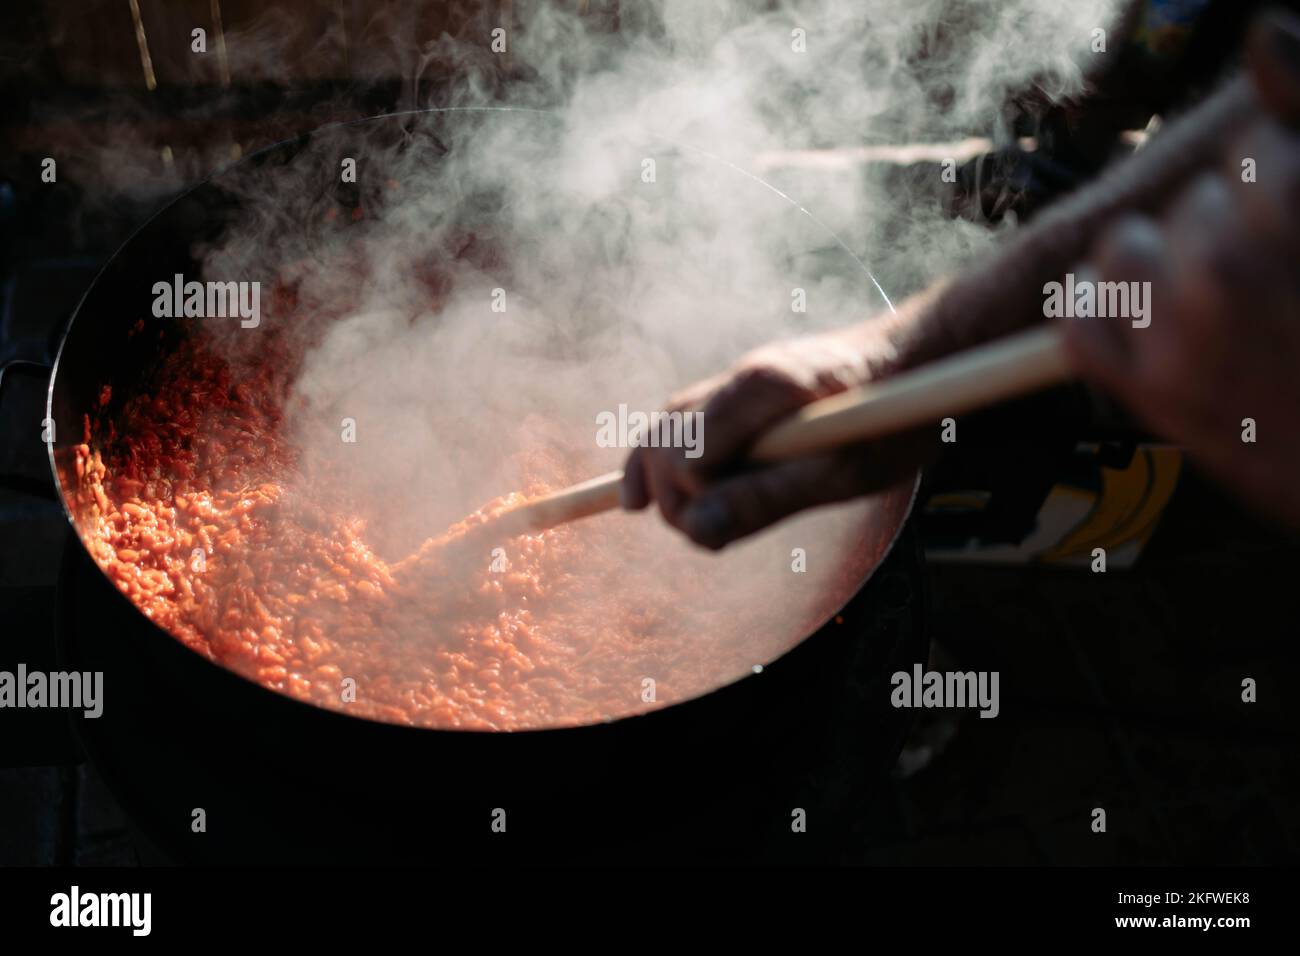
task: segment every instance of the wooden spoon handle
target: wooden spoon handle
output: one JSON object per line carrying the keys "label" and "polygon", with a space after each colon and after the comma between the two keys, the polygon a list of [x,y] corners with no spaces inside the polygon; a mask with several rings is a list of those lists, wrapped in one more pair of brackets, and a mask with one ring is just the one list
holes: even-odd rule
{"label": "wooden spoon handle", "polygon": [[[1047,324],[888,378],[811,403],[763,434],[750,453],[757,461],[776,461],[808,455],[899,432],[950,416],[975,410],[1064,381],[1071,376],[1059,328]],[[540,530],[618,507],[622,471],[614,471],[529,502],[498,517],[504,535]]]}
{"label": "wooden spoon handle", "polygon": [[619,489],[624,473],[619,469],[530,501],[503,513],[490,522],[491,531],[502,538],[546,529],[557,525],[614,509],[619,506]]}
{"label": "wooden spoon handle", "polygon": [[1060,330],[1049,323],[928,364],[914,370],[813,402],[774,426],[759,439],[749,454],[757,461],[776,461],[815,453],[900,432],[950,416],[975,410],[1063,381],[1070,375]]}

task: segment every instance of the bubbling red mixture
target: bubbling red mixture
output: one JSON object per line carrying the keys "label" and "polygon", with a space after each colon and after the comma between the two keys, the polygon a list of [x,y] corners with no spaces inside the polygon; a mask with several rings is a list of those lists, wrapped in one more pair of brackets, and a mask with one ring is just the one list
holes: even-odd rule
{"label": "bubbling red mixture", "polygon": [[[86,419],[84,443],[75,448],[75,506],[81,536],[101,569],[145,615],[197,653],[278,692],[318,705],[388,722],[431,727],[503,730],[582,724],[622,716],[706,692],[750,669],[752,649],[675,629],[676,613],[652,595],[668,593],[678,602],[710,602],[709,585],[688,569],[658,568],[655,589],[614,595],[593,585],[614,566],[654,567],[656,554],[628,526],[644,519],[614,515],[503,542],[479,541],[472,532],[492,511],[525,500],[521,494],[498,500],[406,556],[387,561],[368,546],[365,523],[336,495],[326,474],[307,479],[283,428],[293,356],[277,354],[272,343],[252,372],[234,368],[196,335],[169,356],[149,394],[134,395],[117,413]],[[534,450],[520,456],[532,495],[581,477],[556,451]]]}

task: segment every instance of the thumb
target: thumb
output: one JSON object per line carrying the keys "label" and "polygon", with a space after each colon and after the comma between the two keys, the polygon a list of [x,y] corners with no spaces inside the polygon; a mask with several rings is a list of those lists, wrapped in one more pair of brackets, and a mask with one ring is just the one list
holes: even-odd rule
{"label": "thumb", "polygon": [[[1153,334],[1151,329],[1135,330],[1128,322],[1111,317],[1094,316],[1062,319],[1067,354],[1077,373],[1122,401],[1130,402],[1140,395],[1142,388],[1143,347],[1151,344],[1139,341],[1139,336]],[[1167,287],[1170,269],[1168,244],[1158,224],[1144,216],[1130,215],[1116,223],[1098,240],[1089,263],[1075,268],[1078,286],[1096,289],[1099,281],[1149,282],[1153,292],[1160,293]],[[1165,316],[1161,316],[1155,334],[1162,334]]]}
{"label": "thumb", "polygon": [[[1079,376],[1120,397],[1125,397],[1135,376],[1136,360],[1130,349],[1131,343],[1121,323],[1105,318],[1084,318],[1072,317],[1057,320],[1061,327],[1070,364]],[[1096,282],[1098,273],[1085,265],[1074,269],[1078,282]]]}

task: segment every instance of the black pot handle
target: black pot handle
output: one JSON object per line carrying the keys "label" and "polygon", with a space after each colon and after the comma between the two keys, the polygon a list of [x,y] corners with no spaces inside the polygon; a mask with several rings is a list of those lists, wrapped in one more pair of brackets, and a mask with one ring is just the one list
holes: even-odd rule
{"label": "black pot handle", "polygon": [[53,366],[51,362],[40,359],[34,359],[16,356],[0,358],[0,395],[2,393],[5,374],[12,369],[35,369],[47,374],[52,372]]}
{"label": "black pot handle", "polygon": [[[0,404],[3,403],[5,383],[13,372],[30,374],[35,372],[45,377],[52,373],[53,363],[40,358],[30,358],[18,355],[3,353],[13,351],[12,347],[6,347],[0,342],[0,370]],[[51,481],[34,479],[24,475],[10,475],[0,474],[0,487],[34,496],[57,501],[60,494]]]}

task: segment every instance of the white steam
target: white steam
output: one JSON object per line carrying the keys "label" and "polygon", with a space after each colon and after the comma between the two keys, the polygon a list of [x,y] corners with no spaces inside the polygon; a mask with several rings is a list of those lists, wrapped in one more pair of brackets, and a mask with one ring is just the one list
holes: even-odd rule
{"label": "white steam", "polygon": [[[677,389],[768,340],[858,321],[886,307],[865,269],[817,220],[830,223],[863,262],[891,264],[875,276],[887,291],[904,291],[954,268],[987,240],[985,232],[942,218],[935,202],[941,183],[896,194],[857,171],[804,182],[774,171],[814,216],[745,174],[762,152],[1002,135],[1002,104],[1009,93],[1033,84],[1050,99],[1081,92],[1094,28],[1109,28],[1114,0],[1061,4],[1035,0],[812,0],[779,4],[668,1],[625,5],[614,33],[609,19],[539,2],[516,3],[507,64],[495,61],[486,32],[403,54],[416,72],[450,56],[461,68],[452,107],[482,107],[490,91],[529,111],[441,113],[373,121],[320,134],[290,163],[227,177],[245,212],[204,259],[208,278],[294,282],[299,306],[253,333],[231,330],[232,352],[257,353],[257,336],[289,327],[307,349],[288,420],[309,476],[326,469],[340,479],[380,553],[396,558],[488,499],[520,487],[533,475],[521,452],[539,448],[559,455],[567,467],[546,480],[576,480],[619,466],[623,452],[596,447],[596,414],[621,405],[651,411]],[[833,571],[791,575],[788,545],[825,547],[830,569],[856,540],[846,518],[863,514],[860,503],[785,525],[776,551],[760,539],[710,564],[650,519],[613,516],[595,520],[635,522],[663,560],[719,577],[770,583],[766,604],[786,637],[821,605]],[[727,602],[721,598],[681,626],[706,628]],[[358,185],[340,185],[340,160],[357,159]],[[645,575],[645,567],[608,568],[609,583]],[[339,440],[343,418],[357,421],[357,444]],[[791,310],[796,287],[806,291],[807,313]],[[750,649],[763,661],[785,649],[774,644]],[[504,290],[505,312],[492,310],[496,289]]]}

